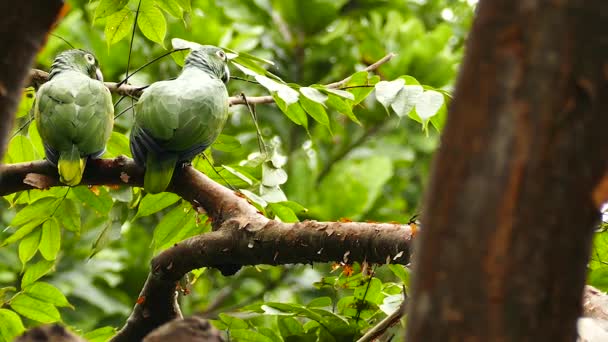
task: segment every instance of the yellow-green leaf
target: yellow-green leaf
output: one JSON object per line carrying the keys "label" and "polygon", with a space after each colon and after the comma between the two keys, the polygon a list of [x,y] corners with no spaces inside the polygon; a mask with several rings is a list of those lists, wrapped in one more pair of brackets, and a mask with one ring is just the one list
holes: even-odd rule
{"label": "yellow-green leaf", "polygon": [[56,307],[51,304],[32,297],[24,293],[20,293],[11,300],[10,305],[15,311],[25,317],[43,323],[50,323],[60,321],[61,317]]}
{"label": "yellow-green leaf", "polygon": [[0,322],[2,322],[0,325],[0,338],[4,341],[12,341],[17,336],[23,333],[25,329],[22,322],[20,317],[14,312],[10,310],[6,309],[0,309]]}
{"label": "yellow-green leaf", "polygon": [[24,266],[36,253],[40,242],[40,238],[41,234],[40,230],[35,230],[22,239],[19,245],[18,254],[19,254],[19,258]]}
{"label": "yellow-green leaf", "polygon": [[145,37],[159,44],[164,47],[164,40],[166,33],[167,25],[166,20],[161,10],[152,2],[154,1],[142,1],[138,18],[137,24]]}
{"label": "yellow-green leaf", "polygon": [[94,18],[95,19],[99,18],[103,18],[113,14],[118,11],[123,10],[130,0],[101,0],[98,5],[95,11]]}
{"label": "yellow-green leaf", "polygon": [[134,16],[130,9],[126,7],[108,17],[104,31],[108,47],[118,42],[128,35],[132,28],[134,20]]}
{"label": "yellow-green leaf", "polygon": [[27,294],[32,297],[53,305],[61,307],[73,307],[72,306],[64,295],[59,289],[52,285],[48,283],[44,282],[35,282],[24,289],[23,292]]}
{"label": "yellow-green leaf", "polygon": [[22,289],[33,283],[45,275],[50,271],[51,271],[54,265],[53,261],[42,260],[27,268],[21,282]]}
{"label": "yellow-green leaf", "polygon": [[56,256],[59,251],[61,242],[61,230],[59,224],[55,218],[51,218],[43,223],[42,228],[42,233],[40,241],[39,248],[42,256],[47,260],[55,260]]}

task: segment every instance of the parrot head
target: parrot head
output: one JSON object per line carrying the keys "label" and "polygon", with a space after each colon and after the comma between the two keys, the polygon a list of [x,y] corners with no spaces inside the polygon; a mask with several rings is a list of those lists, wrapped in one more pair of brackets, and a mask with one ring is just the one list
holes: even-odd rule
{"label": "parrot head", "polygon": [[204,45],[192,50],[185,60],[185,67],[191,66],[199,68],[207,72],[221,80],[226,84],[230,78],[230,74],[228,66],[228,59],[226,53],[221,49],[217,47],[209,45]]}
{"label": "parrot head", "polygon": [[79,49],[71,49],[73,50],[68,50],[61,53],[55,58],[50,69],[49,79],[58,74],[64,71],[75,71],[80,72],[92,78],[103,82],[103,76],[99,67],[99,64],[95,56],[91,53],[87,51]]}

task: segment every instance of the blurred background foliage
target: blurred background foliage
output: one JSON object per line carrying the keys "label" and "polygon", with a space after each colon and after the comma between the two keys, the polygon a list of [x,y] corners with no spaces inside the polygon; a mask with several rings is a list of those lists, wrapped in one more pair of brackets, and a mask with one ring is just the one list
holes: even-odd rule
{"label": "blurred background foliage", "polygon": [[[339,81],[394,51],[398,55],[375,72],[383,80],[393,80],[407,74],[426,86],[451,92],[473,14],[475,0],[143,0],[129,53],[138,0],[71,0],[69,10],[38,57],[37,67],[47,71],[55,55],[73,45],[96,53],[107,81],[119,81],[142,65],[170,50],[172,37],[215,45],[274,61],[264,67],[288,83],[304,86]],[[0,239],[6,242],[16,231],[15,219],[28,219],[20,212],[29,207],[39,216],[50,216],[49,223],[0,248],[0,318],[15,320],[8,311],[17,311],[25,327],[59,319],[93,340],[104,340],[125,322],[147,275],[150,259],[159,251],[180,240],[210,229],[203,214],[195,213],[190,205],[172,194],[146,195],[139,189],[80,186],[71,190],[29,191],[5,197],[0,206]],[[220,178],[201,157],[193,165],[218,181],[249,190],[267,215],[289,221],[300,219],[393,221],[406,223],[420,211],[421,196],[427,182],[432,154],[438,146],[439,135],[436,129],[423,130],[417,121],[391,114],[371,95],[352,109],[360,124],[330,109],[328,126],[309,119],[307,128],[295,124],[274,103],[255,106],[261,135],[270,150],[269,159],[261,159],[255,125],[246,106],[234,106],[222,140],[206,154],[220,170]],[[401,266],[343,265],[303,265],[246,267],[233,277],[224,277],[214,269],[197,270],[190,278],[190,294],[181,298],[183,312],[212,318],[217,327],[228,331],[233,341],[351,341],[398,307],[409,281],[409,271]],[[42,159],[43,155],[32,124],[28,126],[31,98],[25,97],[15,129],[22,127],[11,143],[6,163]],[[27,298],[42,299],[22,291],[24,279],[54,286],[70,301],[43,302],[59,308],[57,315],[49,308],[46,318],[24,311]],[[115,129],[105,158],[129,153],[127,137],[134,118],[129,97],[117,104]],[[136,73],[128,82],[138,86],[177,76],[181,68],[168,56]],[[589,282],[608,290],[604,255],[608,247],[604,233],[597,236]],[[268,95],[268,90],[258,84],[233,78],[229,85],[229,94]],[[263,193],[261,183],[269,166],[280,180],[275,192]],[[55,227],[61,227],[60,248],[46,240]],[[0,340],[11,334],[0,328]],[[400,333],[399,324],[386,336]],[[246,78],[237,68],[231,74]]]}

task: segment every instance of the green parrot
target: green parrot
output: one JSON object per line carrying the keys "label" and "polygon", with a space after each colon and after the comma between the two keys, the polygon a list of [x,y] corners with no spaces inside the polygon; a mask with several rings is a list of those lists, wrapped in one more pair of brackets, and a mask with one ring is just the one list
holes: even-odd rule
{"label": "green parrot", "polygon": [[56,57],[51,67],[48,81],[39,88],[34,110],[35,119],[44,147],[47,160],[58,167],[61,182],[70,186],[78,185],[81,181],[85,166],[88,158],[97,158],[103,154],[113,128],[114,109],[110,92],[103,83],[103,78],[96,59],[93,54],[83,50],[76,49],[63,52]]}
{"label": "green parrot", "polygon": [[184,67],[180,75],[173,80],[155,82],[145,90],[136,105],[135,123],[131,133],[130,146],[135,162],[139,165],[145,167],[144,188],[148,193],[157,193],[165,191],[170,182],[176,166],[188,162],[211,145],[221,132],[228,116],[228,93],[225,85],[230,77],[226,54],[218,47],[206,45],[197,45],[187,56]]}

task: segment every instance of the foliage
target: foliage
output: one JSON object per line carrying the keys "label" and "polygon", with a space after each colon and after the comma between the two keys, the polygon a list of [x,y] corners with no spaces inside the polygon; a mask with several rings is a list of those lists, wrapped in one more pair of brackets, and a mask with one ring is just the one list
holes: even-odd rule
{"label": "foliage", "polygon": [[[240,189],[266,215],[289,223],[303,219],[333,220],[346,219],[407,222],[417,209],[428,172],[430,156],[437,143],[437,132],[443,127],[449,95],[473,8],[466,2],[453,0],[405,1],[160,0],[72,0],[70,11],[53,33],[74,45],[95,52],[107,80],[120,81],[128,75],[131,84],[141,85],[177,76],[185,52],[175,52],[132,75],[135,69],[185,42],[218,45],[231,52],[231,72],[239,77],[229,83],[230,94],[251,96],[272,95],[275,105],[234,106],[227,127],[212,148],[192,164],[218,182]],[[180,240],[210,230],[205,216],[179,197],[168,193],[150,195],[135,187],[82,187],[33,190],[5,196],[1,208],[0,257],[0,320],[0,340],[9,340],[31,325],[62,320],[92,340],[106,340],[124,321],[137,297],[153,255]],[[184,314],[203,313],[235,340],[278,341],[351,341],[398,307],[408,283],[408,271],[400,266],[353,265],[249,267],[227,279],[214,270],[194,271],[191,295],[181,298]],[[43,146],[30,113],[35,94],[33,89],[25,89],[16,127],[4,163],[16,163],[44,158]],[[105,156],[130,155],[127,136],[132,125],[134,99],[115,97],[117,118]],[[53,35],[38,59],[39,67],[47,70],[55,54],[69,47]],[[374,72],[359,71],[391,52],[398,55]],[[219,304],[210,301],[228,291]],[[247,319],[238,318],[237,311],[248,312]],[[337,87],[326,86],[349,77]]]}

